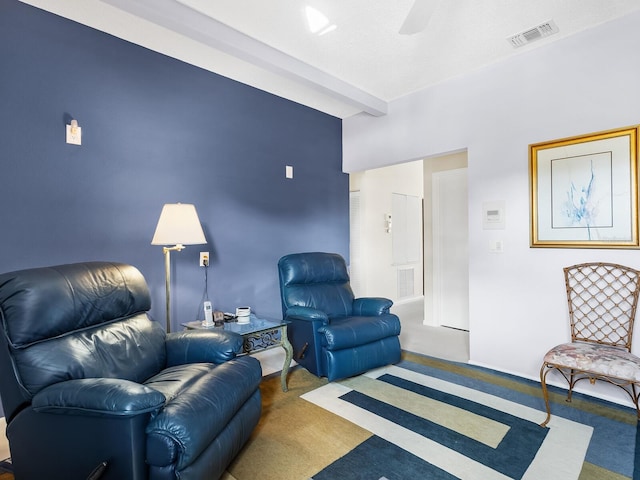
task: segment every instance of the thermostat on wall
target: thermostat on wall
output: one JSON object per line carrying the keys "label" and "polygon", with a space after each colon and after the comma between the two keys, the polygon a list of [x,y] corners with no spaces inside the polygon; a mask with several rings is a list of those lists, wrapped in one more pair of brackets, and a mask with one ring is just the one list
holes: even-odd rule
{"label": "thermostat on wall", "polygon": [[505,202],[502,201],[483,202],[483,229],[505,229]]}

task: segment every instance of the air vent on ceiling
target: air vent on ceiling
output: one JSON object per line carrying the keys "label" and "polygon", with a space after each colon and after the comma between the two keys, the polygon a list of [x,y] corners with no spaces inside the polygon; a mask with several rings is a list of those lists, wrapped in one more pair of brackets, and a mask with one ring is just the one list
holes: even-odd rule
{"label": "air vent on ceiling", "polygon": [[545,37],[558,33],[559,29],[552,19],[537,26],[507,38],[507,40],[515,49]]}

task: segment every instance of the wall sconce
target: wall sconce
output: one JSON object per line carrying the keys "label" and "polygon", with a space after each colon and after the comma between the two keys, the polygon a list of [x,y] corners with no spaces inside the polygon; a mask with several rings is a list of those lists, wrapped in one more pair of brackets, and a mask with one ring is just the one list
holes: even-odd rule
{"label": "wall sconce", "polygon": [[385,229],[386,233],[391,233],[392,227],[392,218],[391,214],[386,213],[385,215],[384,213],[385,225]]}
{"label": "wall sconce", "polygon": [[77,119],[72,119],[70,124],[66,125],[66,143],[71,144],[77,145],[81,145],[81,138],[82,130],[78,123]]}

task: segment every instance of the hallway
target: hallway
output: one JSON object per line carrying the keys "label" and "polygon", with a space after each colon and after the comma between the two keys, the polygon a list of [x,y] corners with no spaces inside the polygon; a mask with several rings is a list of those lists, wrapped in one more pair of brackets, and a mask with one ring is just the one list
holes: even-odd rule
{"label": "hallway", "polygon": [[403,350],[443,359],[465,363],[469,361],[470,354],[469,349],[469,332],[445,327],[436,327],[423,325],[424,313],[424,303],[422,299],[394,305],[391,310],[400,318],[402,328],[400,338],[401,346]]}

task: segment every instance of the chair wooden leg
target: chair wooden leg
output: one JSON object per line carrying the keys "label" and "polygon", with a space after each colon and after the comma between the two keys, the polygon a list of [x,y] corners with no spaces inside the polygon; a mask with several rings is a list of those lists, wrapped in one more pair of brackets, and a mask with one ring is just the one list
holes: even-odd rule
{"label": "chair wooden leg", "polygon": [[572,368],[570,373],[568,381],[569,385],[568,393],[567,395],[566,402],[571,403],[572,399],[573,388],[575,383],[574,377],[575,373],[575,372]]}
{"label": "chair wooden leg", "polygon": [[638,420],[640,420],[640,413],[639,398],[640,394],[638,393],[636,384],[632,383],[631,385],[633,401],[634,401]]}
{"label": "chair wooden leg", "polygon": [[543,364],[541,368],[540,373],[541,384],[547,415],[545,420],[539,425],[542,427],[546,427],[546,426],[550,420],[551,416],[549,397],[548,391],[546,383],[546,376],[550,369],[546,369],[546,364]]}

